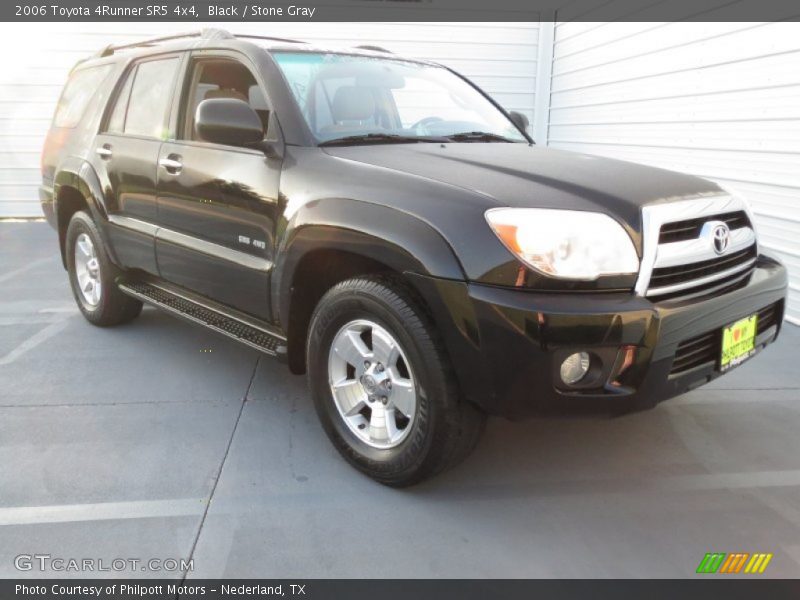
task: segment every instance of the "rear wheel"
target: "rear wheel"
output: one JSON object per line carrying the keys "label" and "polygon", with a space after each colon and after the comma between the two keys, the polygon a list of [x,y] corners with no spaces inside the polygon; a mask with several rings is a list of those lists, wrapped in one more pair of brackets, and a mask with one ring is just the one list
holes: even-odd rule
{"label": "rear wheel", "polygon": [[307,348],[309,381],[317,412],[328,435],[341,454],[355,467],[381,483],[396,486],[411,485],[456,464],[468,455],[477,443],[484,424],[484,415],[461,397],[445,349],[433,324],[415,300],[412,292],[400,279],[385,277],[364,277],[341,282],[324,295],[312,317]]}
{"label": "rear wheel", "polygon": [[86,319],[97,326],[110,326],[127,322],[137,317],[142,310],[142,303],[120,292],[115,282],[121,271],[110,260],[96,226],[87,212],[79,211],[74,214],[67,229],[65,251],[70,282],[77,305]]}

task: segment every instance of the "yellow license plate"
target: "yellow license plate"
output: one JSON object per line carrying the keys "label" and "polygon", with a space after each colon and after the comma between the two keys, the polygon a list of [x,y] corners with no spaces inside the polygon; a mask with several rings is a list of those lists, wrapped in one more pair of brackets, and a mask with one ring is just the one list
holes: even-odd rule
{"label": "yellow license plate", "polygon": [[755,341],[756,333],[757,315],[752,315],[723,328],[722,337],[722,345],[720,365],[720,371],[723,372],[739,364],[750,357],[755,353]]}

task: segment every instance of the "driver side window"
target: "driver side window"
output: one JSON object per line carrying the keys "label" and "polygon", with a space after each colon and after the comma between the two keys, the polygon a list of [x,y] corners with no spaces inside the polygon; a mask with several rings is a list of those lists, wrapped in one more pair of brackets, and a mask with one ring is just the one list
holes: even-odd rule
{"label": "driver side window", "polygon": [[198,106],[203,100],[217,98],[232,98],[247,102],[257,113],[262,123],[264,131],[268,130],[270,113],[266,97],[250,70],[238,61],[223,58],[197,60],[191,67],[190,86],[184,99],[184,124],[181,139],[198,141],[202,141],[196,130],[195,123],[195,116]]}

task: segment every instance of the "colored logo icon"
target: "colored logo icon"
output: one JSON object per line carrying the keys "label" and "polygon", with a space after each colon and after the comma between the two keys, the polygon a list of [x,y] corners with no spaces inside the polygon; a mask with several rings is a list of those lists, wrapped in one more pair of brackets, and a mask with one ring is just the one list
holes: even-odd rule
{"label": "colored logo icon", "polygon": [[773,553],[707,553],[697,568],[696,573],[701,574],[763,574],[773,557]]}

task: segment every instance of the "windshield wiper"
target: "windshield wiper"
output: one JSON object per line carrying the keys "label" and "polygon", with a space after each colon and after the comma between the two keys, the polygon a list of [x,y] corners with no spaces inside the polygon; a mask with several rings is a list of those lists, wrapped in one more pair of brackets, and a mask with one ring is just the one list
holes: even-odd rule
{"label": "windshield wiper", "polygon": [[475,131],[471,132],[466,132],[449,135],[447,136],[450,141],[461,142],[469,142],[473,141],[478,142],[502,142],[515,143],[516,141],[501,135],[488,132]]}
{"label": "windshield wiper", "polygon": [[353,135],[321,142],[318,146],[347,145],[355,145],[363,143],[430,143],[437,142],[441,143],[449,141],[450,138],[430,136],[411,136],[395,134],[379,133],[371,133],[367,134]]}

